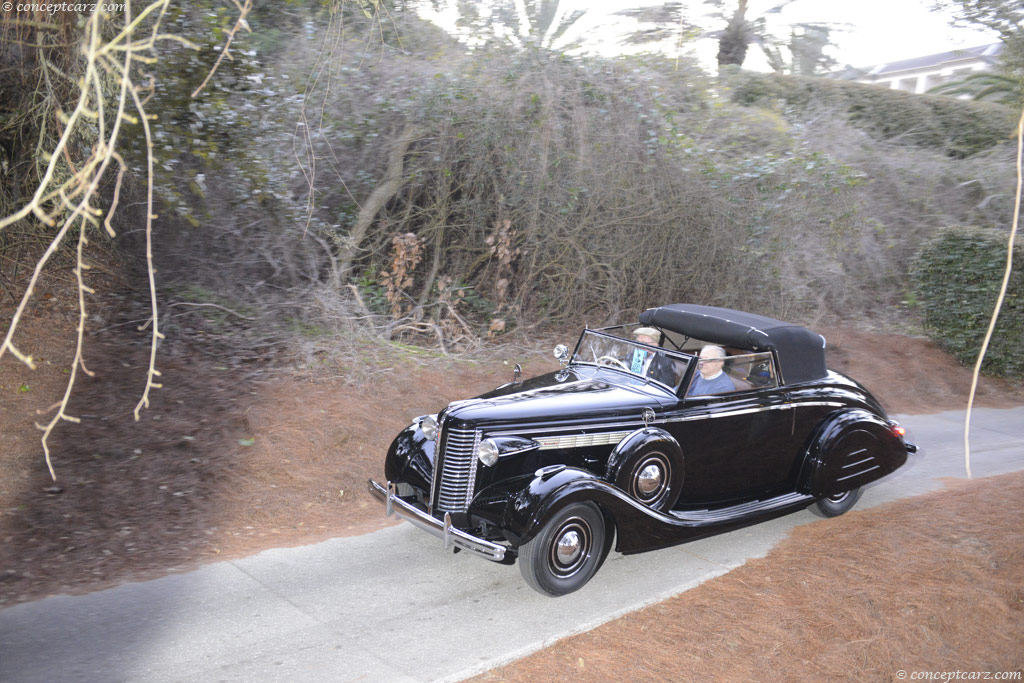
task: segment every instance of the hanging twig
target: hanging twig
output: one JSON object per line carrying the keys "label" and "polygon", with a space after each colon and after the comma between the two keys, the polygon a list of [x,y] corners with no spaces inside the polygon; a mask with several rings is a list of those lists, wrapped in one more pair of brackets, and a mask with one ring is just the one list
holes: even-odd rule
{"label": "hanging twig", "polygon": [[1022,156],[1024,156],[1024,112],[1023,110],[1017,128],[1018,145],[1017,154],[1017,183],[1013,219],[1008,241],[1006,265],[998,296],[972,375],[972,380],[965,417],[964,435],[965,467],[968,480],[972,477],[970,458],[970,445],[969,440],[971,415],[981,368],[1003,304],[1012,270],[1013,252],[1019,221],[1020,207],[1024,182],[1024,171],[1022,171]]}
{"label": "hanging twig", "polygon": [[245,0],[244,5],[239,3],[238,0],[232,0],[240,13],[239,17],[227,36],[225,45],[214,65],[209,72],[204,80],[191,95],[194,99],[205,87],[219,67],[224,58],[227,57],[229,61],[233,61],[229,51],[232,42],[236,34],[243,27],[246,31],[252,32],[246,18],[252,7],[252,0]]}

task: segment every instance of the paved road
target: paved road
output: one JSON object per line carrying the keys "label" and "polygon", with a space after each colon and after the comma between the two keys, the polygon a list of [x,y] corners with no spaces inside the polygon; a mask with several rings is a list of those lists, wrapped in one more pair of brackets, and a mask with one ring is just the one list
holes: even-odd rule
{"label": "paved road", "polygon": [[[0,610],[0,682],[71,681],[454,681],[522,656],[569,634],[584,631],[624,613],[685,590],[768,552],[794,526],[818,520],[805,511],[751,528],[657,552],[626,558],[613,553],[592,582],[583,591],[558,599],[544,598],[524,585],[517,569],[442,551],[435,539],[405,523],[356,538],[337,539],[312,546],[268,551],[242,560],[208,565],[191,572],[76,597],[60,596]],[[910,465],[866,492],[859,506],[867,507],[941,487],[940,477],[963,477],[962,412],[900,418],[923,449]],[[1024,406],[1011,410],[977,410],[972,430],[973,470],[975,478],[1024,469]]]}

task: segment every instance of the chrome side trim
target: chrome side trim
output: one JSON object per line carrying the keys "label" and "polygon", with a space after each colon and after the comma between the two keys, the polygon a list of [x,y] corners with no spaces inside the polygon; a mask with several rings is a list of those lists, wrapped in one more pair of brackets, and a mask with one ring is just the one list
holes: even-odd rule
{"label": "chrome side trim", "polygon": [[792,408],[792,404],[782,404],[773,406],[740,409],[722,412],[712,413],[703,413],[666,419],[662,421],[668,423],[675,422],[686,422],[707,419],[715,419],[762,412],[769,412],[773,410],[780,410]]}
{"label": "chrome side trim", "polygon": [[379,501],[384,503],[386,512],[393,513],[420,528],[442,539],[446,549],[452,547],[463,549],[492,561],[503,562],[507,547],[465,533],[452,525],[450,516],[447,512],[443,522],[434,518],[396,495],[394,483],[390,482],[383,486],[371,479],[368,483],[368,489],[371,495]]}
{"label": "chrome side trim", "polygon": [[852,478],[866,474],[880,468],[880,465],[876,465],[860,471],[859,471],[849,475],[837,478],[836,481],[839,482]]}
{"label": "chrome side trim", "polygon": [[635,428],[643,425],[642,421],[631,421],[628,422],[581,424],[558,427],[550,427],[528,428],[512,430],[488,431],[486,436],[517,436],[522,434],[537,433],[553,433],[569,431],[578,431],[582,429],[606,429],[618,427],[624,427]]}
{"label": "chrome side trim", "polygon": [[[552,436],[533,437],[541,445],[540,450],[581,448],[599,445],[615,445],[635,429],[646,425],[642,420],[633,421],[598,424],[585,424],[555,427],[543,427],[487,432],[486,436],[517,436],[542,433],[548,434],[572,431],[621,428],[626,427],[630,431],[602,432],[561,436]],[[731,417],[748,414],[803,407],[845,407],[846,403],[831,401],[813,401],[809,402],[794,402],[768,406],[752,407],[713,413],[704,412],[697,414],[651,420],[649,424],[656,425]]]}
{"label": "chrome side trim", "polygon": [[528,446],[522,448],[501,452],[499,452],[498,458],[502,458],[520,454],[526,452],[534,450],[539,448],[536,446]]}
{"label": "chrome side trim", "polygon": [[616,445],[632,432],[628,431],[611,432],[543,437],[537,437],[536,441],[541,444],[539,450],[545,450],[579,448],[603,445]]}
{"label": "chrome side trim", "polygon": [[832,401],[808,401],[794,402],[790,404],[794,407],[812,407],[816,406],[837,407],[847,407],[847,403]]}

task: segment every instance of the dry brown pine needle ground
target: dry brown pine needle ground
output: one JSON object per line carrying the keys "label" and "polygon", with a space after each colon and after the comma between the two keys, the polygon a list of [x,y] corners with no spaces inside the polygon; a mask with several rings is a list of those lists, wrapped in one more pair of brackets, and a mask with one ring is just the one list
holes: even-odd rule
{"label": "dry brown pine needle ground", "polygon": [[898,681],[897,672],[952,671],[1021,672],[1024,657],[1024,472],[989,479],[954,483],[950,489],[795,528],[789,538],[767,555],[686,593],[563,641],[524,659],[475,679],[479,681],[829,681],[833,680]]}

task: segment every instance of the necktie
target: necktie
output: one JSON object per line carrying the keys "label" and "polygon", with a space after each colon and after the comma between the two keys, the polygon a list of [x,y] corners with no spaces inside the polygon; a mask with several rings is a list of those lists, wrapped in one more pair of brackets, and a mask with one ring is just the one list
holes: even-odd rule
{"label": "necktie", "polygon": [[631,371],[636,374],[642,374],[644,362],[646,358],[646,352],[640,349],[634,349],[631,367]]}

